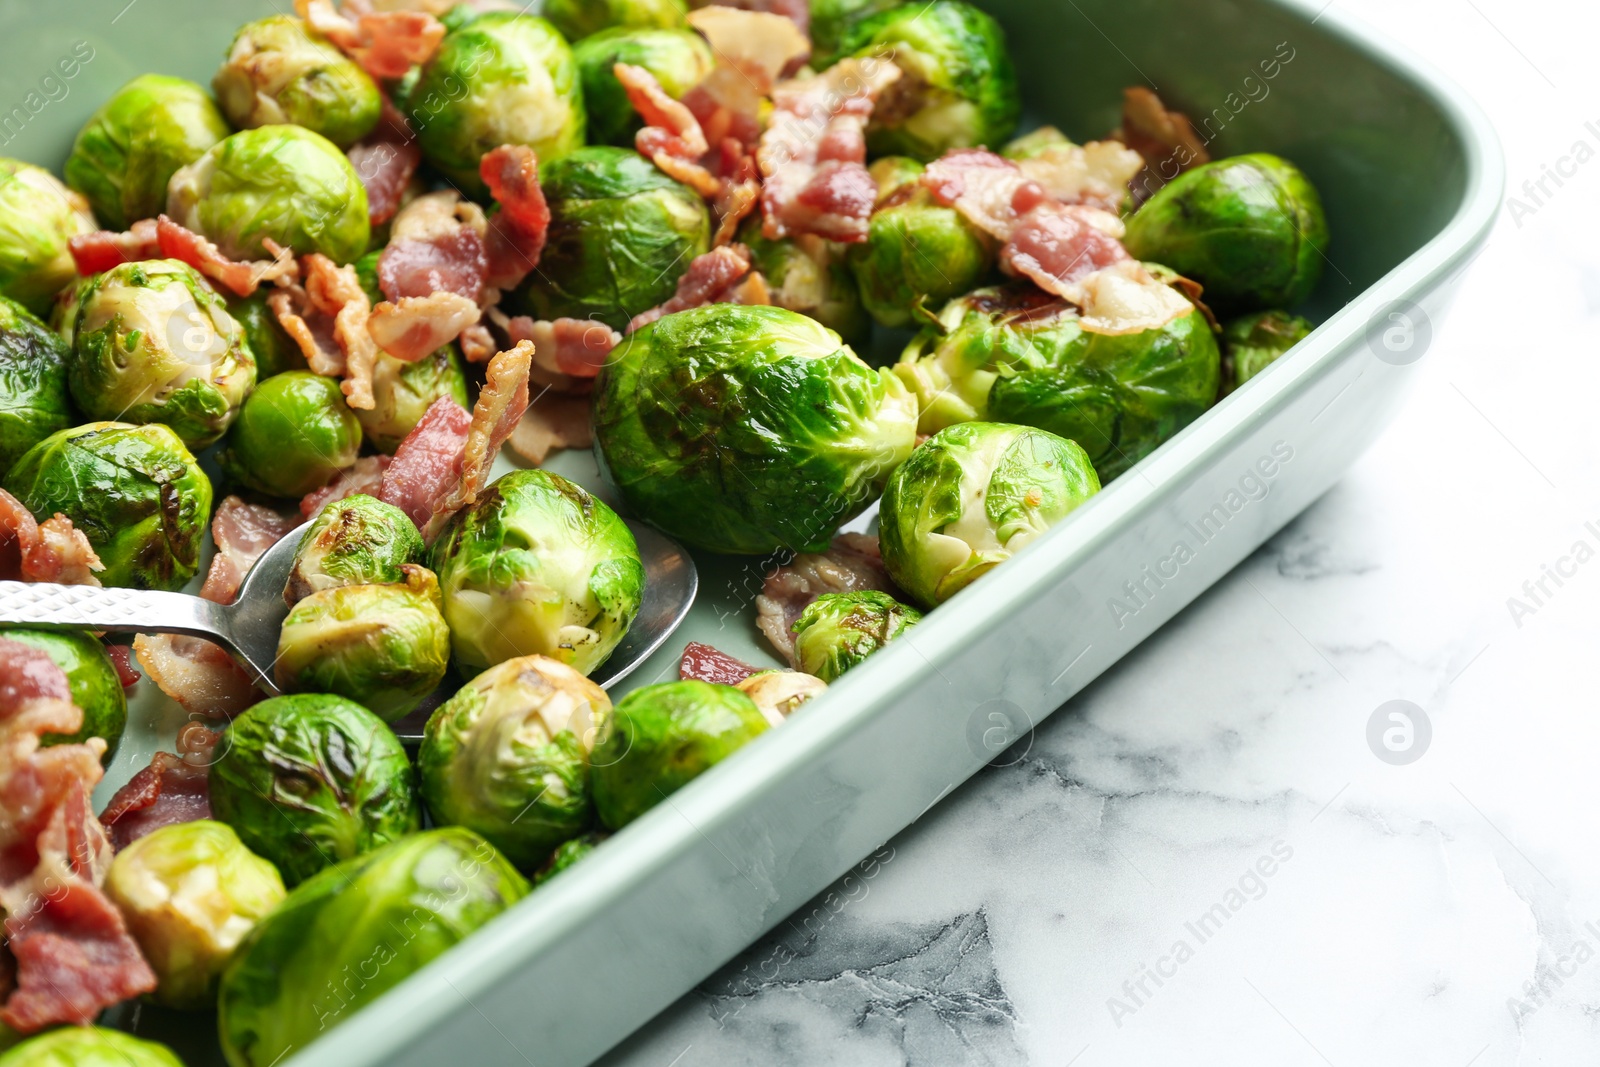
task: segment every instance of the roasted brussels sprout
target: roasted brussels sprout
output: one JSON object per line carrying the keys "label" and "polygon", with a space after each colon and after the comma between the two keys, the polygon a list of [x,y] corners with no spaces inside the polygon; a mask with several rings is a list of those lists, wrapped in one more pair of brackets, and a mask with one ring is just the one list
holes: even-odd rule
{"label": "roasted brussels sprout", "polygon": [[571,42],[577,42],[594,34],[612,28],[640,29],[649,28],[675,28],[684,26],[687,8],[684,0],[545,0],[543,15]]}
{"label": "roasted brussels sprout", "polygon": [[307,366],[302,350],[285,332],[267,303],[268,290],[260,289],[249,298],[230,298],[225,295],[229,312],[243,330],[249,348],[256,362],[256,378],[258,382],[289,370],[304,370]]}
{"label": "roasted brussels sprout", "polygon": [[618,830],[769,727],[761,711],[747,695],[732,687],[691,680],[646,685],[627,694],[612,710],[591,756],[591,774],[596,808],[605,827]]}
{"label": "roasted brussels sprout", "polygon": [[71,405],[67,381],[68,348],[59,336],[16,302],[0,296],[0,473],[9,468],[23,453],[53,433],[69,428],[76,421]]}
{"label": "roasted brussels sprout", "polygon": [[898,602],[886,593],[868,590],[846,593],[823,594],[807,606],[793,624],[795,657],[800,669],[827,683],[835,681],[847,670],[861,663],[871,654],[898,637],[909,627],[922,619],[921,612]]}
{"label": "roasted brussels sprout", "polygon": [[[949,427],[929,438],[888,480],[880,514],[880,542],[885,566],[895,583],[926,609],[937,606],[1016,553],[1100,490],[1100,482],[1086,452],[1075,443],[1042,430],[1007,424],[972,422]],[[829,670],[811,661],[801,646],[807,643],[807,619],[804,613],[795,624],[797,655],[802,666],[831,681]],[[880,597],[874,592],[820,597],[818,603],[845,597]],[[823,609],[816,621],[825,624],[835,613]]]}
{"label": "roasted brussels sprout", "polygon": [[530,871],[545,861],[556,846],[580,834],[594,821],[588,756],[612,706],[605,691],[570,667],[548,657],[533,655],[505,661],[477,676],[430,716],[418,760],[422,796],[436,823],[465,826],[488,839],[519,868]]}
{"label": "roasted brussels sprout", "polygon": [[533,875],[533,885],[537,888],[593,852],[609,835],[600,831],[594,831],[564,842],[554,850],[546,861]]}
{"label": "roasted brussels sprout", "polygon": [[137,1038],[121,1031],[106,1028],[68,1026],[38,1034],[0,1055],[0,1067],[184,1067],[182,1061],[164,1046]]}
{"label": "roasted brussels sprout", "polygon": [[167,212],[176,221],[215,242],[225,256],[247,260],[271,258],[263,242],[268,238],[298,254],[321,253],[344,265],[366,250],[370,233],[366,192],[356,171],[344,153],[322,135],[295,125],[269,125],[234,133],[173,175],[168,188]]}
{"label": "roasted brussels sprout", "polygon": [[1310,334],[1314,326],[1307,320],[1281,310],[1269,310],[1246,315],[1229,323],[1222,333],[1222,343],[1225,368],[1224,376],[1230,390],[1252,378]]}
{"label": "roasted brussels sprout", "polygon": [[376,715],[352,701],[334,695],[302,694],[274,697],[254,705],[231,722],[217,748],[219,756],[209,773],[210,801],[214,817],[232,827],[250,850],[274,863],[288,885],[297,884],[323,868],[412,833],[421,826],[409,759],[397,738]]}
{"label": "roasted brussels sprout", "polygon": [[682,265],[708,250],[710,243],[709,215],[703,199],[691,189],[667,176],[635,150],[592,145],[541,168],[540,182],[550,204],[551,222],[541,260],[521,296],[536,318],[595,318],[618,330],[625,328],[633,316],[672,297]]}
{"label": "roasted brussels sprout", "polygon": [[768,280],[772,304],[806,315],[839,334],[849,344],[867,339],[872,325],[846,260],[845,246],[813,235],[774,239],[764,237],[759,212],[741,227],[737,239],[750,250],[754,267]]}
{"label": "roasted brussels sprout", "polygon": [[836,334],[803,315],[775,307],[717,304],[665,316],[626,337],[599,376],[593,425],[604,472],[633,513],[679,539],[713,551],[761,555],[783,546],[796,551],[821,551],[842,522],[876,498],[889,472],[906,458],[915,440],[915,402],[892,372],[869,368]]}
{"label": "roasted brussels sprout", "polygon": [[343,149],[367,135],[377,125],[382,105],[380,91],[367,72],[299,18],[287,15],[276,15],[245,24],[239,29],[212,83],[222,110],[239,130],[279,124],[294,124],[318,133]]}
{"label": "roasted brussels sprout", "polygon": [[156,1002],[173,1008],[204,1009],[214,1004],[218,980],[232,953],[251,928],[285,897],[285,887],[274,865],[249,851],[230,827],[208,819],[167,825],[133,841],[118,852],[108,871],[105,888],[160,982],[152,997]]}
{"label": "roasted brussels sprout", "polygon": [[771,725],[779,725],[800,706],[825,690],[827,685],[821,678],[800,671],[780,670],[766,670],[756,672],[737,684],[737,688],[752,699]]}
{"label": "roasted brussels sprout", "polygon": [[373,373],[374,408],[355,411],[367,441],[380,451],[393,454],[435,400],[448,396],[464,408],[469,406],[466,380],[460,356],[455,346],[450,344],[419,360],[407,362],[380,351]]}
{"label": "roasted brussels sprout", "polygon": [[1158,190],[1128,222],[1125,245],[1134,256],[1160,263],[1203,285],[1207,302],[1224,310],[1294,306],[1309,296],[1321,274],[1329,235],[1322,205],[1314,186],[1298,168],[1277,156],[1259,153],[1218,160],[1185,172]]}
{"label": "roasted brussels sprout", "polygon": [[3,485],[35,515],[64,514],[83,532],[105,567],[96,575],[104,585],[169,590],[181,589],[197,572],[200,548],[211,513],[212,484],[180,440],[167,426],[98,422],[58,432],[26,452],[6,474]]}
{"label": "roasted brussels sprout", "polygon": [[952,208],[938,203],[918,179],[922,166],[904,157],[885,157],[873,163],[873,175],[879,179],[878,205],[870,219],[866,241],[849,247],[848,261],[859,288],[861,301],[877,322],[890,328],[911,326],[919,306],[930,311],[976,286],[995,265],[994,243]]}
{"label": "roasted brussels sprout", "polygon": [[194,269],[174,259],[122,263],[79,287],[71,322],[64,327],[74,338],[68,362],[70,391],[79,408],[91,418],[169,425],[189,449],[199,451],[218,439],[231,424],[256,381],[256,367],[242,328],[227,310],[225,302]]}
{"label": "roasted brussels sprout", "polygon": [[532,146],[543,167],[584,144],[585,114],[577,70],[569,45],[544,18],[513,12],[496,11],[481,15],[448,34],[404,100],[425,157],[465,193],[481,197],[487,192],[477,170],[482,156],[502,143]]}
{"label": "roasted brussels sprout", "polygon": [[127,702],[120,678],[102,643],[87,631],[54,631],[0,628],[0,637],[32,646],[43,650],[66,675],[72,702],[83,711],[83,726],[71,735],[46,734],[43,745],[80,742],[90,737],[100,737],[106,741],[107,747],[101,761],[108,766],[117,749],[126,726]]}
{"label": "roasted brussels sprout", "polygon": [[446,828],[416,834],[328,869],[293,890],[284,902],[251,930],[223,976],[218,998],[218,1034],[228,1063],[240,1067],[270,1067],[306,1045],[414,973],[527,895],[528,883],[483,839],[462,828]]}
{"label": "roasted brussels sprout", "polygon": [[891,59],[903,73],[882,95],[874,108],[867,139],[871,156],[901,154],[927,163],[953,148],[1000,144],[1009,137],[1020,115],[1020,98],[1015,73],[1000,26],[993,18],[962,0],[934,0],[930,4],[908,3],[893,7],[853,25],[844,35],[842,51],[860,56]]}
{"label": "roasted brussels sprout", "polygon": [[907,346],[895,370],[921,402],[920,432],[927,434],[962,421],[989,420],[1036,426],[1075,441],[1089,453],[1102,482],[1111,480],[1205,411],[1216,400],[1221,358],[1207,319],[1191,305],[1168,321],[1136,314],[1115,322],[1093,318],[1029,285],[1017,284],[976,291],[945,306],[938,327],[927,328]]}
{"label": "roasted brussels sprout", "polygon": [[151,218],[164,210],[169,179],[179,169],[191,163],[231,132],[205,89],[186,79],[147,73],[127,83],[94,113],[78,134],[63,169],[66,185],[85,196],[100,223],[111,230],[124,230],[136,220]]}
{"label": "roasted brussels sprout", "polygon": [[17,301],[36,315],[48,314],[54,295],[77,278],[76,266],[67,246],[70,238],[97,229],[86,200],[41,168],[15,160],[0,158],[0,294]]}
{"label": "roasted brussels sprout", "polygon": [[588,122],[589,142],[631,148],[642,122],[612,70],[618,61],[641,67],[651,72],[669,95],[679,99],[711,72],[715,61],[706,40],[691,30],[676,28],[638,28],[618,26],[585,37],[573,46]]}
{"label": "roasted brussels sprout", "polygon": [[291,606],[311,594],[345,586],[406,582],[407,576],[403,565],[421,563],[426,547],[416,526],[403,510],[365,494],[357,494],[327,503],[299,540],[284,596]]}
{"label": "roasted brussels sprout", "polygon": [[388,723],[410,712],[441,683],[449,667],[450,635],[440,611],[438,583],[432,572],[421,566],[405,564],[405,584],[344,585],[311,594],[295,604],[284,621],[277,650],[275,676],[280,689],[289,693],[331,693],[354,700]]}
{"label": "roasted brussels sprout", "polygon": [[818,70],[831,66],[840,56],[839,50],[849,30],[866,19],[897,6],[900,0],[811,0],[809,5],[810,27],[809,32],[812,48],[809,65]]}
{"label": "roasted brussels sprout", "polygon": [[607,505],[566,479],[542,470],[518,470],[500,477],[451,523],[433,546],[431,560],[440,580],[456,663],[467,674],[515,657],[538,654],[557,659],[585,675],[601,664],[622,638],[639,610],[645,575],[635,540],[624,522]]}
{"label": "roasted brussels sprout", "polygon": [[347,406],[337,380],[305,371],[288,371],[263,381],[244,402],[220,460],[223,470],[250,489],[278,497],[300,497],[326,484],[340,470],[356,462],[362,441],[362,427],[355,413]]}

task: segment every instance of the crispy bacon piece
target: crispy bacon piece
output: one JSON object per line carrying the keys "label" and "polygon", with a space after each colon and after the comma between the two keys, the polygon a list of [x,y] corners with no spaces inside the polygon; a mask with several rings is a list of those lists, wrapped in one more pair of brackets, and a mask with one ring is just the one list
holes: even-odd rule
{"label": "crispy bacon piece", "polygon": [[143,676],[133,667],[132,654],[130,646],[119,644],[106,644],[105,650],[117,673],[122,688],[126,691],[132,689]]}
{"label": "crispy bacon piece", "polygon": [[725,685],[735,685],[761,669],[744,663],[711,646],[698,642],[689,642],[685,647],[680,660],[679,673],[680,680],[696,680]]}
{"label": "crispy bacon piece", "polygon": [[534,399],[507,441],[512,451],[527,462],[537,465],[543,464],[550,452],[561,449],[588,448],[593,444],[590,397],[567,395],[547,388]]}
{"label": "crispy bacon piece", "polygon": [[294,285],[274,289],[267,297],[267,304],[279,324],[300,349],[311,372],[328,377],[341,377],[345,371],[345,358],[334,337],[332,319],[310,307],[304,288]]}
{"label": "crispy bacon piece", "polygon": [[675,295],[658,307],[642,312],[631,320],[627,332],[632,332],[668,314],[716,303],[767,304],[771,302],[765,279],[760,272],[753,269],[750,253],[744,246],[736,244],[718,247],[694,258],[678,281]]}
{"label": "crispy bacon piece", "polygon": [[381,255],[378,268],[379,287],[388,301],[397,301],[405,297],[422,297],[441,290],[456,293],[476,303],[482,301],[488,268],[487,223],[482,208],[449,190],[418,196],[395,216],[389,243]]}
{"label": "crispy bacon piece", "polygon": [[[690,25],[708,39],[717,58],[718,66],[731,71],[746,81],[753,93],[763,95],[769,92],[780,73],[808,55],[811,49],[805,26],[791,12],[773,10],[786,0],[756,0],[752,2],[699,6],[686,17]],[[808,7],[804,0],[791,0],[786,6],[793,8]],[[810,21],[808,9],[804,21]]]}
{"label": "crispy bacon piece", "polygon": [[1113,139],[1078,145],[1055,145],[1017,164],[1024,175],[1038,183],[1047,196],[1061,203],[1083,205],[1114,213],[1119,212],[1129,190],[1129,184],[1143,167],[1143,158],[1136,152]]}
{"label": "crispy bacon piece", "polygon": [[460,480],[465,444],[473,417],[451,398],[442,397],[432,403],[417,424],[401,443],[384,473],[378,494],[379,498],[400,508],[420,527],[427,523],[437,503],[443,500]]}
{"label": "crispy bacon piece", "polygon": [[0,580],[13,580],[99,586],[99,582],[92,572],[104,569],[103,565],[82,532],[75,529],[69,519],[59,513],[41,524],[14,496],[0,489]]}
{"label": "crispy bacon piece", "polygon": [[809,35],[810,7],[808,0],[708,0],[701,2],[697,1],[694,6],[724,6],[741,10],[775,14],[790,20],[802,34]]}
{"label": "crispy bacon piece", "polygon": [[603,323],[592,320],[563,317],[551,321],[535,320],[528,316],[517,316],[506,321],[506,331],[513,343],[523,340],[531,341],[534,347],[533,358],[535,365],[552,374],[593,379],[607,361],[611,352],[621,341],[621,335]]}
{"label": "crispy bacon piece", "polygon": [[470,363],[483,363],[490,359],[497,352],[497,345],[493,334],[480,322],[464,328],[458,340],[463,357]]}
{"label": "crispy bacon piece", "polygon": [[668,175],[689,185],[707,199],[715,197],[721,189],[717,180],[700,161],[711,149],[700,124],[688,107],[669,96],[651,72],[642,67],[618,62],[612,70],[645,124],[635,138],[636,148]]}
{"label": "crispy bacon piece", "polygon": [[123,263],[153,259],[161,256],[156,219],[145,219],[134,222],[129,230],[124,232],[101,230],[74,236],[69,239],[68,246],[78,273],[87,276],[103,272]]}
{"label": "crispy bacon piece", "polygon": [[164,826],[210,818],[208,776],[215,746],[223,735],[192,721],[179,732],[175,753],[157,752],[148,766],[135,773],[114,795],[100,817],[114,848],[119,851],[133,841]]}
{"label": "crispy bacon piece", "polygon": [[[375,227],[391,220],[399,209],[404,195],[421,163],[422,155],[419,146],[411,139],[398,140],[388,134],[385,127],[380,126],[378,133],[348,148],[347,155],[367,193],[370,224]],[[393,107],[385,100],[386,108]]]}
{"label": "crispy bacon piece", "polygon": [[486,379],[474,406],[460,464],[460,478],[447,496],[433,508],[432,514],[422,531],[425,541],[432,543],[455,512],[473,504],[490,479],[491,467],[502,445],[518,426],[529,404],[528,380],[533,350],[532,342],[520,341],[510,349],[496,355],[486,367]]}
{"label": "crispy bacon piece", "polygon": [[161,690],[188,711],[207,717],[232,717],[262,699],[262,695],[244,671],[219,646],[199,638],[166,634],[141,634],[135,638],[133,649],[148,676]]}
{"label": "crispy bacon piece", "polygon": [[1211,161],[1207,147],[1184,114],[1168,109],[1154,92],[1141,85],[1125,89],[1121,125],[1111,136],[1142,156],[1144,165],[1131,184],[1136,203],[1141,204],[1163,185],[1185,171]]}
{"label": "crispy bacon piece", "polygon": [[224,605],[232,603],[245,576],[264,552],[302,521],[298,514],[286,515],[265,506],[247,503],[236,496],[229,495],[218,507],[213,517],[211,530],[216,547],[200,596]]}
{"label": "crispy bacon piece", "polygon": [[756,597],[757,626],[790,665],[796,667],[792,626],[803,610],[819,596],[830,593],[876,590],[898,595],[883,565],[877,536],[848,533],[837,536],[826,552],[800,554],[788,563],[777,567],[767,575],[761,593]]}
{"label": "crispy bacon piece", "polygon": [[501,210],[491,221],[491,281],[496,288],[513,288],[539,263],[551,218],[549,208],[537,178],[538,159],[533,150],[527,146],[506,144],[491,150],[480,161],[479,173]]}
{"label": "crispy bacon piece", "polygon": [[324,314],[333,316],[333,338],[344,354],[345,370],[341,388],[351,409],[373,409],[372,375],[378,353],[377,346],[368,329],[372,308],[353,266],[341,266],[321,254],[314,253],[304,257],[305,290],[311,305]]}
{"label": "crispy bacon piece", "polygon": [[[424,297],[404,297],[395,302],[385,301],[372,310],[367,326],[370,341],[387,353],[407,362],[414,362],[431,354],[439,348],[459,337],[462,331],[478,322],[481,312],[476,303],[456,293],[441,290]],[[369,380],[366,405],[350,402],[352,407],[372,407]]]}
{"label": "crispy bacon piece", "polygon": [[216,245],[204,237],[162,215],[157,218],[156,228],[159,251],[162,256],[184,262],[208,278],[221,284],[240,297],[249,297],[262,283],[293,277],[297,270],[293,252],[267,240],[272,261],[234,261],[223,255]]}
{"label": "crispy bacon piece", "polygon": [[303,519],[311,519],[328,503],[358,494],[377,496],[386,470],[393,459],[389,456],[380,454],[359,459],[351,466],[343,470],[326,486],[307,494],[300,503],[300,512]]}
{"label": "crispy bacon piece", "polygon": [[1087,208],[1047,201],[1020,218],[1000,255],[1000,266],[1008,273],[1029,278],[1046,291],[1080,303],[1081,298],[1074,284],[1092,273],[1132,259],[1118,240],[1097,227]]}
{"label": "crispy bacon piece", "polygon": [[375,11],[370,0],[344,0],[342,13],[331,0],[296,0],[295,8],[315,29],[362,66],[374,79],[389,80],[401,78],[414,66],[426,63],[437,49],[445,34],[445,26],[431,14],[419,11]]}

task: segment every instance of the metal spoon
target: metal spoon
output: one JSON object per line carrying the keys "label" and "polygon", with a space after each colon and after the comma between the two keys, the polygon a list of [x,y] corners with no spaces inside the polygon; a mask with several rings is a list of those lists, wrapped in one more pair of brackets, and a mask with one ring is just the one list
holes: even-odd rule
{"label": "metal spoon", "polygon": [[[116,633],[172,633],[200,637],[219,644],[269,695],[280,693],[273,671],[281,628],[288,611],[283,592],[299,541],[309,522],[288,533],[264,553],[246,576],[233,604],[223,605],[184,593],[8,581],[0,581],[0,624],[43,629],[91,629]],[[693,560],[681,545],[648,527],[628,519],[646,571],[641,610],[621,643],[590,677],[602,687],[620,681],[664,643],[685,618],[698,592],[698,576]]]}

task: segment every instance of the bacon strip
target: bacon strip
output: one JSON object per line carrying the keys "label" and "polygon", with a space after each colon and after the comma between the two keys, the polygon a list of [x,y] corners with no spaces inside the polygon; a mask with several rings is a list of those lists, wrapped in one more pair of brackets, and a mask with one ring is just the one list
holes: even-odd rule
{"label": "bacon strip", "polygon": [[274,257],[272,261],[234,261],[225,256],[214,243],[175,222],[163,214],[158,217],[156,224],[158,247],[162,256],[184,262],[206,277],[223,285],[239,297],[250,297],[262,283],[295,276],[298,269],[292,252],[267,239],[263,242]]}
{"label": "bacon strip", "polygon": [[211,529],[216,547],[200,596],[217,603],[226,604],[232,603],[245,576],[267,550],[302,521],[298,515],[286,515],[265,506],[247,503],[230,494],[218,507],[213,517]]}
{"label": "bacon strip", "polygon": [[0,580],[13,580],[99,586],[99,582],[92,572],[102,570],[103,565],[84,534],[76,529],[66,516],[58,514],[41,524],[16,498],[0,489]]}
{"label": "bacon strip", "polygon": [[696,257],[678,281],[675,294],[660,306],[642,312],[631,320],[627,332],[632,332],[668,314],[716,303],[771,304],[770,294],[764,276],[754,269],[749,250],[740,244],[715,247],[709,252]]}
{"label": "bacon strip", "polygon": [[132,689],[142,676],[133,666],[131,649],[127,645],[117,644],[106,644],[105,650],[118,675],[120,684],[125,691]]}
{"label": "bacon strip", "polygon": [[517,316],[508,320],[505,327],[511,342],[532,341],[535,365],[552,374],[591,379],[597,376],[617,344],[621,343],[621,335],[603,323],[592,320],[561,317],[552,321],[535,320],[528,316]]}
{"label": "bacon strip", "polygon": [[689,185],[706,198],[714,197],[719,190],[716,180],[700,162],[710,147],[698,121],[688,107],[670,96],[651,72],[642,67],[625,63],[617,63],[612,69],[644,123],[635,140],[637,149],[670,176]]}
{"label": "bacon strip", "polygon": [[459,482],[466,440],[473,417],[451,398],[441,397],[433,402],[413,429],[399,445],[391,462],[384,471],[378,497],[404,511],[421,528],[431,518],[436,504],[450,494],[452,487]]}
{"label": "bacon strip", "polygon": [[788,563],[775,568],[766,576],[761,593],[756,597],[757,627],[791,666],[795,667],[793,624],[806,607],[823,594],[875,590],[899,596],[883,564],[877,536],[850,533],[837,536],[825,552],[800,554]]}
{"label": "bacon strip", "polygon": [[1168,109],[1154,92],[1141,85],[1125,89],[1121,125],[1111,136],[1142,156],[1144,165],[1131,184],[1136,204],[1141,204],[1163,185],[1187,170],[1211,161],[1205,142],[1199,138],[1185,114]]}
{"label": "bacon strip", "polygon": [[479,168],[480,176],[501,208],[501,212],[489,219],[489,284],[500,289],[514,289],[539,262],[546,239],[551,215],[537,176],[538,157],[530,147],[510,144],[497,147],[484,155]]}
{"label": "bacon strip", "polygon": [[378,260],[378,285],[388,301],[397,301],[405,297],[422,297],[441,290],[456,293],[478,304],[484,295],[485,277],[489,267],[486,249],[487,225],[482,209],[449,190],[418,196],[395,216],[390,241]]}
{"label": "bacon strip", "polygon": [[563,449],[588,448],[593,444],[590,397],[566,395],[547,388],[532,400],[529,407],[506,442],[517,456],[534,465],[541,465],[552,451]]}
{"label": "bacon strip", "polygon": [[679,675],[680,680],[698,680],[720,685],[735,685],[760,670],[734,658],[712,646],[697,642],[688,642],[680,658]]}
{"label": "bacon strip", "polygon": [[327,503],[358,494],[377,496],[381,487],[386,469],[392,461],[392,457],[380,454],[359,459],[351,466],[341,471],[329,484],[306,495],[300,503],[301,518],[312,519]]}
{"label": "bacon strip", "polygon": [[[394,302],[384,301],[374,308],[366,325],[370,341],[387,353],[407,362],[420,360],[459,337],[464,330],[478,323],[482,311],[475,302],[454,292],[441,290],[424,297],[403,297]],[[351,407],[372,407],[369,376],[367,404],[357,404],[352,398]]]}
{"label": "bacon strip", "polygon": [[209,718],[235,716],[264,697],[247,675],[221,647],[199,638],[167,634],[141,634],[134,639],[133,649],[145,671],[158,688],[187,711]]}
{"label": "bacon strip", "polygon": [[347,155],[367,193],[370,224],[375,227],[391,220],[399,209],[404,195],[421,164],[422,154],[405,118],[385,95],[383,103],[383,116],[374,132],[348,149]]}
{"label": "bacon strip", "polygon": [[437,505],[422,531],[425,541],[431,543],[456,512],[475,503],[478,495],[490,480],[491,467],[502,445],[518,426],[529,404],[528,376],[533,354],[533,344],[525,340],[495,356],[486,367],[486,380],[474,406],[460,464],[460,479],[449,494]]}
{"label": "bacon strip", "polygon": [[401,78],[415,65],[425,64],[437,49],[445,34],[445,25],[431,14],[417,11],[375,11],[369,0],[344,0],[342,14],[331,0],[295,0],[296,11],[314,28],[359,64],[375,79],[390,80]]}
{"label": "bacon strip", "polygon": [[69,239],[68,246],[79,275],[88,276],[109,270],[122,263],[161,258],[156,219],[145,219],[134,222],[129,230],[124,232],[101,230],[73,236]]}
{"label": "bacon strip", "polygon": [[210,818],[208,775],[215,746],[223,735],[192,721],[179,732],[175,753],[157,752],[148,766],[138,771],[117,791],[100,817],[114,848],[119,851],[135,840],[167,825]]}

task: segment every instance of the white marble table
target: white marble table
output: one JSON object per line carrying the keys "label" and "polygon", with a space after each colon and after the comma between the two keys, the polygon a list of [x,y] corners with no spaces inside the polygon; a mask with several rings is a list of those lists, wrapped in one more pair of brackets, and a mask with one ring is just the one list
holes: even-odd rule
{"label": "white marble table", "polygon": [[[1592,1062],[1600,1036],[1600,339],[1600,78],[1593,57],[1600,12],[1592,0],[1334,0],[1341,7],[1403,40],[1470,89],[1499,127],[1508,158],[1509,205],[1426,358],[1423,380],[1402,418],[1341,484],[1146,644],[1039,728],[1025,754],[1015,749],[926,814],[827,905],[808,908],[613,1052],[607,1063],[637,1067],[725,1064],[1167,1064],[1481,1065]],[[1425,752],[1402,766],[1380,760],[1368,744],[1368,720],[1391,699],[1420,706],[1432,728]],[[1570,174],[1535,201],[1520,187],[1558,166]]]}

